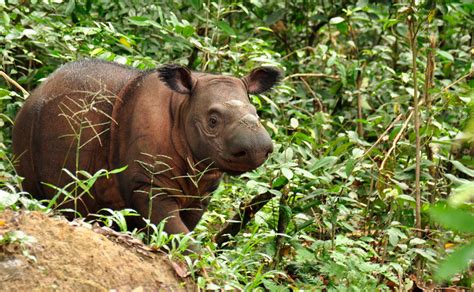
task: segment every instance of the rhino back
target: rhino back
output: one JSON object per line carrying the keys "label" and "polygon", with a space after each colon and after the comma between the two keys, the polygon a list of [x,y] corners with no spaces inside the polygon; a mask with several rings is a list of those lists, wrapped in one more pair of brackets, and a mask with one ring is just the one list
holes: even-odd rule
{"label": "rhino back", "polygon": [[[50,183],[59,186],[64,186],[72,180],[61,169],[65,168],[74,173],[75,170],[86,170],[91,173],[106,167],[106,160],[110,125],[114,122],[111,117],[114,103],[120,91],[128,81],[139,75],[140,71],[118,64],[95,60],[85,60],[67,64],[59,68],[38,87],[30,96],[16,118],[13,133],[13,152],[19,158],[18,173],[25,178],[24,186],[25,190],[40,198],[52,198],[56,192],[52,189],[44,186],[42,182]],[[94,205],[98,202],[88,203]]]}

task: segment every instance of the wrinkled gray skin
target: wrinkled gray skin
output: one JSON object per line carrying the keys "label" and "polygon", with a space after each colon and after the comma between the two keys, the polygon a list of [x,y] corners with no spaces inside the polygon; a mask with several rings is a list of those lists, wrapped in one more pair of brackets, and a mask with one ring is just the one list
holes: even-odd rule
{"label": "wrinkled gray skin", "polygon": [[[191,72],[186,68],[174,65],[166,65],[156,70],[142,71],[112,63],[94,60],[85,60],[65,65],[55,72],[33,92],[17,116],[13,131],[13,152],[19,158],[18,173],[25,178],[24,189],[39,198],[51,199],[56,195],[56,191],[45,186],[42,181],[62,187],[72,181],[61,169],[65,168],[74,173],[78,169],[87,171],[92,174],[101,169],[115,169],[128,165],[124,172],[97,181],[91,191],[92,196],[85,195],[75,202],[59,197],[60,208],[74,208],[83,215],[97,212],[102,208],[118,209],[133,208],[155,225],[167,218],[165,229],[168,233],[186,233],[194,229],[207,206],[210,192],[217,187],[223,173],[238,174],[255,169],[263,163],[272,149],[271,139],[259,121],[255,108],[249,102],[248,94],[258,94],[271,88],[280,79],[280,71],[271,67],[259,67],[243,78]],[[131,227],[143,227],[143,220],[139,217]]]}

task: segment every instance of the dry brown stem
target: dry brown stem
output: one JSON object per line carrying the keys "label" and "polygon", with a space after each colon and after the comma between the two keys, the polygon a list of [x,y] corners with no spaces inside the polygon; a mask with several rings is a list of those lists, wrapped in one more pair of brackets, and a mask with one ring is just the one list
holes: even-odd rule
{"label": "dry brown stem", "polygon": [[336,75],[332,75],[319,73],[295,73],[284,78],[282,81],[286,81],[286,80],[298,77],[310,77],[325,78],[336,79],[336,80],[340,79],[340,76]]}
{"label": "dry brown stem", "polygon": [[[421,146],[419,129],[420,127],[420,119],[419,108],[418,93],[417,70],[417,66],[416,62],[417,56],[417,48],[415,27],[416,25],[414,17],[410,16],[408,20],[410,46],[412,55],[412,67],[413,89],[413,101],[414,107],[413,111],[414,115],[415,144],[416,159],[415,166],[415,198],[416,202],[415,215],[415,222],[416,228],[421,229],[421,195],[420,184],[421,162]],[[418,236],[421,237],[421,232]]]}
{"label": "dry brown stem", "polygon": [[24,100],[25,99],[29,96],[29,92],[26,90],[19,84],[5,73],[6,72],[0,71],[0,76],[2,76],[6,81],[10,83],[16,87],[20,90],[21,90],[24,96]]}

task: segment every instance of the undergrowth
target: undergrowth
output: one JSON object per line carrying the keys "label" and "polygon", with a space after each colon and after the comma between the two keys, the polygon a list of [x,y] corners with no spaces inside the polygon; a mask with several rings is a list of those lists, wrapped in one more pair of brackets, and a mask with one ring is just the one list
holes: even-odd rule
{"label": "undergrowth", "polygon": [[[473,104],[473,4],[463,1],[380,4],[369,1],[165,1],[167,5],[158,5],[153,1],[74,1],[32,2],[23,5],[16,1],[0,1],[0,51],[2,55],[0,89],[0,208],[40,210],[48,212],[57,207],[57,201],[39,203],[21,190],[20,181],[13,168],[16,158],[11,155],[11,128],[15,115],[30,91],[61,64],[83,58],[100,58],[147,70],[168,62],[186,65],[195,70],[230,73],[241,76],[257,65],[276,65],[285,69],[286,76],[272,93],[250,97],[274,142],[274,152],[263,167],[239,177],[227,177],[213,195],[208,211],[191,235],[166,235],[162,226],[148,225],[147,234],[135,229],[132,234],[168,251],[173,259],[182,260],[201,289],[287,290],[292,289],[327,290],[407,290],[436,280],[438,285],[472,286],[472,275],[468,270],[472,252],[472,221],[472,179],[474,175],[471,113]],[[213,241],[214,236],[242,203],[267,191],[275,195],[243,230],[221,249]],[[74,183],[67,187],[50,186],[73,201],[86,194],[98,177],[112,175],[121,170],[102,170],[98,173],[68,172]],[[104,210],[95,217],[106,225],[126,231],[126,217],[136,215],[134,211]],[[417,149],[413,112],[414,78],[420,95],[420,149]],[[188,255],[183,253],[191,243],[201,246],[201,253]],[[417,175],[416,151],[421,152],[419,184],[415,184]],[[449,254],[452,260],[442,263],[436,275],[440,260]],[[415,35],[411,43],[408,34],[412,23]],[[422,213],[417,220],[417,207]],[[420,201],[415,197],[419,189]]]}

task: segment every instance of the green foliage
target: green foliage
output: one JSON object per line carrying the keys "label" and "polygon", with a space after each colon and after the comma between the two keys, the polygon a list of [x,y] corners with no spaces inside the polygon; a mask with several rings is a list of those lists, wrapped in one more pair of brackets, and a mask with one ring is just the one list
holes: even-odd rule
{"label": "green foliage", "polygon": [[[83,216],[77,212],[78,208],[78,205],[85,195],[92,197],[91,189],[97,180],[102,177],[107,178],[114,174],[124,171],[128,166],[125,166],[121,168],[108,171],[109,170],[102,169],[93,174],[91,174],[83,170],[79,170],[73,173],[67,169],[62,169],[72,180],[64,186],[59,187],[49,183],[42,183],[47,187],[54,189],[56,193],[52,199],[47,202],[47,208],[51,208],[54,206],[64,212],[71,212],[74,214],[74,218]],[[73,209],[61,209],[62,206],[70,203],[71,201],[73,204]],[[111,217],[126,213],[130,213],[125,211],[124,213],[112,213]],[[123,223],[119,221],[119,226],[123,226]],[[117,221],[117,219],[113,219],[113,221]]]}
{"label": "green foliage", "polygon": [[[11,125],[27,94],[19,86],[29,92],[62,63],[82,58],[98,58],[147,69],[167,63],[184,64],[192,69],[244,75],[257,65],[275,65],[285,69],[286,79],[271,93],[250,97],[274,141],[275,150],[263,167],[236,178],[228,177],[214,195],[208,211],[192,236],[163,235],[163,225],[147,227],[151,245],[168,248],[175,257],[184,259],[201,289],[295,289],[370,290],[407,289],[433,277],[437,260],[446,253],[438,247],[454,242],[461,245],[441,267],[439,278],[447,279],[467,265],[466,256],[472,252],[471,235],[472,224],[461,223],[472,218],[472,202],[460,209],[428,207],[448,195],[456,185],[454,201],[468,202],[474,166],[472,158],[472,120],[468,119],[474,105],[472,33],[474,25],[473,6],[469,1],[421,1],[413,8],[408,2],[380,4],[376,1],[200,1],[126,1],[106,0],[32,1],[0,1],[0,70],[20,86],[0,78],[0,209],[38,206],[22,192],[13,168],[16,158],[11,155]],[[422,151],[421,172],[422,236],[415,229],[415,138],[413,122],[409,119],[413,104],[412,53],[407,36],[409,19],[417,22],[417,80],[421,101],[421,127]],[[267,191],[276,195],[224,250],[218,250],[211,239],[242,202]],[[52,187],[72,201],[86,195],[95,180],[110,173],[102,171],[96,174],[67,173],[75,182],[65,188]],[[114,224],[125,230],[124,213],[110,210],[100,216],[105,224]],[[202,254],[187,256],[181,254],[191,243],[202,246]],[[427,211],[445,227],[459,232],[439,229],[428,220]],[[427,65],[431,57],[435,65],[430,75]],[[413,283],[411,274],[418,274],[417,283]],[[434,48],[429,44],[432,34],[435,40]],[[421,259],[420,271],[414,263]]]}
{"label": "green foliage", "polygon": [[[447,256],[440,264],[436,272],[435,277],[439,280],[448,280],[456,274],[468,269],[472,260],[474,260],[474,240],[471,238],[474,233],[474,228],[472,224],[474,221],[474,214],[472,211],[472,207],[462,208],[458,206],[454,207],[444,202],[440,202],[429,209],[429,213],[433,220],[445,227],[456,232],[465,233],[469,235],[471,239],[467,244],[458,247]],[[473,193],[472,182],[458,187],[457,190],[452,197],[462,197],[466,203],[470,199],[463,194],[469,191],[469,196],[473,197],[474,191]],[[449,200],[458,204],[459,200],[457,199],[453,200]]]}
{"label": "green foliage", "polygon": [[97,218],[97,222],[98,221],[102,222],[105,226],[110,227],[116,227],[119,231],[123,232],[127,232],[129,229],[127,225],[126,217],[139,216],[139,215],[134,209],[113,210],[106,208],[100,210],[98,214],[93,214],[92,216]]}
{"label": "green foliage", "polygon": [[471,212],[466,210],[458,209],[447,206],[443,206],[442,204],[439,204],[430,208],[429,211],[430,215],[440,224],[447,228],[455,231],[469,233],[474,234],[474,227],[472,223],[474,220],[474,214]]}

